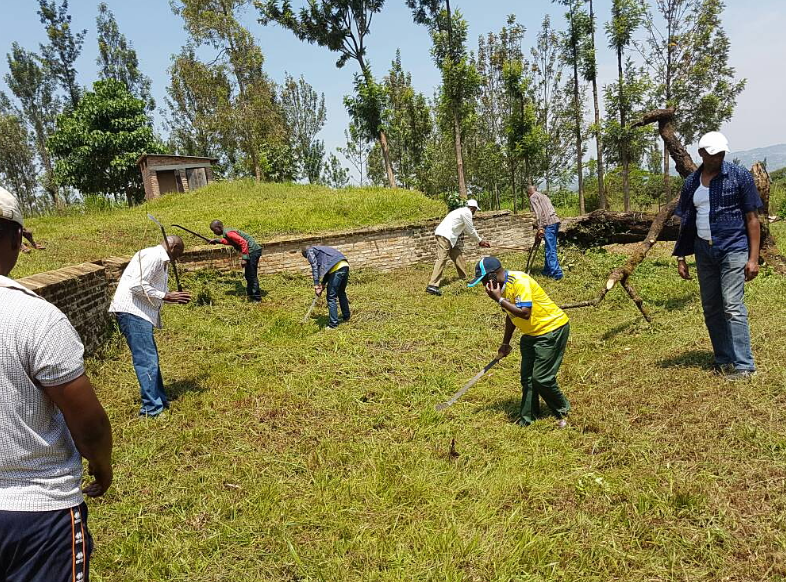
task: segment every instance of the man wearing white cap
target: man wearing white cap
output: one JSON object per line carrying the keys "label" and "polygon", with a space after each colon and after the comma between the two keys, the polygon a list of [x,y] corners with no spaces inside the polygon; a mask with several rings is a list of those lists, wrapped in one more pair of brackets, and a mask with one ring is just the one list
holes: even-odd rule
{"label": "man wearing white cap", "polygon": [[460,278],[466,278],[466,263],[463,252],[463,245],[460,239],[461,235],[466,233],[477,241],[480,247],[488,248],[491,244],[481,239],[473,224],[473,215],[478,209],[477,200],[469,199],[464,207],[453,210],[445,217],[435,231],[437,246],[436,260],[430,281],[427,287],[427,293],[439,296],[441,292],[439,288],[445,267],[449,259],[453,260]]}
{"label": "man wearing white cap", "polygon": [[[78,335],[64,314],[54,306],[8,277],[18,258],[22,245],[23,220],[17,201],[8,191],[0,188],[0,580],[11,582],[41,582],[71,580],[88,580],[92,541],[87,526],[87,509],[83,496],[98,497],[109,488],[113,477],[111,459],[112,439],[110,422],[84,371],[83,346]],[[82,490],[82,456],[88,461],[88,471],[96,479]]]}
{"label": "man wearing white cap", "polygon": [[690,279],[689,268],[685,259],[687,255],[695,254],[704,317],[713,347],[715,369],[730,380],[748,379],[755,371],[746,307],[744,303],[744,283],[755,279],[759,270],[760,226],[758,211],[762,204],[751,173],[743,167],[724,161],[725,153],[730,150],[725,136],[719,132],[708,132],[699,141],[699,154],[703,161],[702,165],[686,179],[675,213],[681,217],[681,228],[673,254],[677,257],[679,274],[684,279]]}

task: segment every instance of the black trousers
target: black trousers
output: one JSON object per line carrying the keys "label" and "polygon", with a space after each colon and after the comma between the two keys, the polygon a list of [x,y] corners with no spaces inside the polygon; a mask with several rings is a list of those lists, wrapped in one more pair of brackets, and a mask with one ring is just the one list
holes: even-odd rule
{"label": "black trousers", "polygon": [[248,298],[253,301],[261,301],[261,293],[258,276],[258,266],[261,256],[261,250],[256,252],[249,254],[249,258],[246,262],[245,271],[246,287]]}

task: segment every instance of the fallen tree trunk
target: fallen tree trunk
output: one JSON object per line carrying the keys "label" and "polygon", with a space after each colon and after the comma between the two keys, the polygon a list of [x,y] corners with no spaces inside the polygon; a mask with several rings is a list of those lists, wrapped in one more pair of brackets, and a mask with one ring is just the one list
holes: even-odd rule
{"label": "fallen tree trunk", "polygon": [[[573,244],[582,248],[588,248],[612,244],[627,244],[639,242],[645,239],[657,215],[648,213],[632,212],[615,212],[604,210],[597,210],[589,214],[578,218],[570,222],[567,227],[559,232],[559,241]],[[663,241],[676,241],[679,230],[679,221],[673,217],[666,221],[663,230],[659,233],[658,240]]]}
{"label": "fallen tree trunk", "polygon": [[[638,307],[646,319],[650,320],[649,316],[644,309],[640,299],[633,289],[629,285],[627,279],[644,259],[657,240],[674,211],[679,199],[679,195],[660,210],[652,222],[644,240],[639,243],[624,265],[611,271],[605,285],[590,304],[595,307],[604,299],[606,295],[617,283],[621,283]],[[697,169],[696,165],[676,135],[674,124],[674,109],[661,109],[648,112],[642,116],[642,120],[634,124],[633,127],[643,126],[651,123],[658,122],[659,132],[666,145],[680,175],[686,177]],[[561,306],[564,309],[587,306],[586,302]]]}

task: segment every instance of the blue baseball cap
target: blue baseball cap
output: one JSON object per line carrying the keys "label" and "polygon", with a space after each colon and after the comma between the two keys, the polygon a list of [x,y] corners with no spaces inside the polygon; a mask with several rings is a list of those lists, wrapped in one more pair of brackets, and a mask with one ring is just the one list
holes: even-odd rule
{"label": "blue baseball cap", "polygon": [[489,274],[501,268],[502,266],[501,262],[495,257],[491,256],[481,257],[475,268],[475,279],[467,285],[470,287],[474,287],[479,283]]}

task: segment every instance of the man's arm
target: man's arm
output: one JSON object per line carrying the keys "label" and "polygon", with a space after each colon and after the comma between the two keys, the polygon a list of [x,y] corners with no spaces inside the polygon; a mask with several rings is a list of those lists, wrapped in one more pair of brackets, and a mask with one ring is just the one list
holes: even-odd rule
{"label": "man's arm", "polygon": [[462,219],[464,223],[464,231],[471,237],[475,239],[477,243],[482,242],[482,239],[475,228],[474,225],[471,211],[467,208],[467,212],[462,213]]}
{"label": "man's arm", "polygon": [[310,264],[312,271],[312,277],[316,294],[320,296],[322,289],[321,281],[319,280],[318,267],[316,252],[313,247],[309,247],[306,251],[306,257]]}
{"label": "man's arm", "polygon": [[88,471],[96,480],[84,489],[84,493],[92,498],[103,495],[111,485],[113,477],[111,457],[112,449],[112,436],[110,422],[104,409],[100,403],[87,376],[83,374],[77,378],[67,383],[55,386],[44,386],[43,390],[61,411],[73,440],[79,452],[88,462]]}
{"label": "man's arm", "polygon": [[495,301],[510,315],[524,319],[529,319],[531,315],[531,307],[525,306],[518,306],[502,296],[502,288],[497,281],[492,279],[484,286],[489,297]]}
{"label": "man's arm", "polygon": [[503,341],[498,350],[498,358],[503,358],[510,354],[512,348],[510,344],[511,339],[513,334],[515,330],[515,325],[511,319],[508,315],[505,322],[505,329],[503,337]]}
{"label": "man's arm", "polygon": [[745,281],[751,281],[758,275],[759,269],[759,259],[761,231],[760,221],[758,215],[758,211],[750,211],[745,214],[746,227],[749,245],[749,258],[745,268]]}
{"label": "man's arm", "polygon": [[241,251],[241,258],[244,260],[248,260],[249,256],[249,249],[247,241],[235,231],[231,231],[227,233],[226,238],[229,239],[240,247]]}

